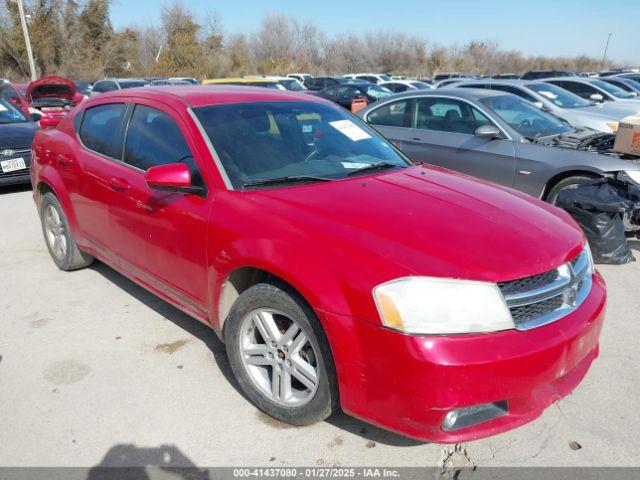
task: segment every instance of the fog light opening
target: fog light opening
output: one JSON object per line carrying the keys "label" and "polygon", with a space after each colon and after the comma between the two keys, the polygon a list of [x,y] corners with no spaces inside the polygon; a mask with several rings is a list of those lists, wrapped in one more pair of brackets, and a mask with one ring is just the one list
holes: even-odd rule
{"label": "fog light opening", "polygon": [[507,401],[499,401],[497,402],[476,405],[450,411],[445,417],[441,426],[442,430],[447,431],[454,431],[469,427],[498,418],[508,413],[508,405]]}

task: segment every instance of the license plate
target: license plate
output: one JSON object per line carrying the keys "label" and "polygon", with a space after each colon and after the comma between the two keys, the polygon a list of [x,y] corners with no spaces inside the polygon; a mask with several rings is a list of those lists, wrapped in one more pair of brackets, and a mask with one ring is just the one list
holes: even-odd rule
{"label": "license plate", "polygon": [[25,169],[27,168],[25,162],[23,158],[14,158],[16,159],[5,160],[0,162],[0,166],[3,173],[7,173],[19,170]]}

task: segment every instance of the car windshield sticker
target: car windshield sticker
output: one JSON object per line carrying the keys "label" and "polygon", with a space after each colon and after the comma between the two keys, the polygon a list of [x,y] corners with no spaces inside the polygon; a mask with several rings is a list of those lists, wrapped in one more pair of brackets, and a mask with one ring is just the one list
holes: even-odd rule
{"label": "car windshield sticker", "polygon": [[341,162],[342,166],[347,169],[356,169],[366,167],[371,164],[367,163],[349,162]]}
{"label": "car windshield sticker", "polygon": [[551,92],[542,90],[544,91],[542,91],[537,92],[542,96],[543,96],[552,100],[557,98],[557,95]]}
{"label": "car windshield sticker", "polygon": [[303,123],[302,128],[303,133],[311,133],[313,129],[313,126],[310,124],[304,124]]}
{"label": "car windshield sticker", "polygon": [[355,141],[372,138],[372,137],[365,131],[349,120],[340,120],[338,121],[329,122],[330,125],[352,140]]}

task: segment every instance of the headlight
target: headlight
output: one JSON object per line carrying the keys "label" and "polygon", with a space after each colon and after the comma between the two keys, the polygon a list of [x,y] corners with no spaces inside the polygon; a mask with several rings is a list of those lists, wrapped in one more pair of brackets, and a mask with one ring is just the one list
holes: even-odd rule
{"label": "headlight", "polygon": [[640,185],[640,170],[627,170],[629,171],[625,171],[625,174],[635,183],[639,185]]}
{"label": "headlight", "polygon": [[611,129],[612,133],[617,133],[618,127],[618,122],[607,122],[606,125]]}
{"label": "headlight", "polygon": [[446,334],[491,332],[516,328],[510,313],[497,284],[461,280],[424,277],[405,277],[385,283],[373,289],[373,295],[383,323],[388,327],[411,334]]}

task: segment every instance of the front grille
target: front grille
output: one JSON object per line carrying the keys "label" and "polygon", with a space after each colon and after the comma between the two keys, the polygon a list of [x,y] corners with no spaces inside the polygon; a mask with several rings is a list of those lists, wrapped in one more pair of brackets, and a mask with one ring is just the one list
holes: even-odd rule
{"label": "front grille", "polygon": [[586,249],[579,255],[568,263],[556,269],[544,273],[497,284],[510,311],[517,329],[525,330],[553,322],[569,314],[579,306],[589,293],[592,284],[589,255]]}
{"label": "front grille", "polygon": [[546,300],[539,302],[518,307],[514,307],[510,309],[514,322],[518,325],[551,313],[562,307],[564,302],[562,296],[557,296]]}
{"label": "front grille", "polygon": [[519,279],[512,281],[499,283],[498,285],[502,293],[505,295],[512,293],[520,292],[534,289],[542,287],[551,283],[558,278],[558,270],[556,269],[544,273]]}

